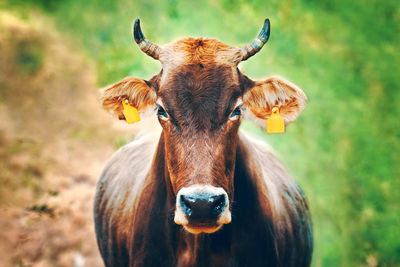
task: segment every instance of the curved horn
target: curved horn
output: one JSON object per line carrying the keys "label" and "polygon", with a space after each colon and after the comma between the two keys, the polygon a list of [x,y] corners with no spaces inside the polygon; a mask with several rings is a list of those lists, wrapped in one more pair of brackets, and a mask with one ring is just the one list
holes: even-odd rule
{"label": "curved horn", "polygon": [[134,23],[133,32],[133,36],[135,41],[139,46],[142,51],[153,58],[157,60],[159,59],[160,52],[161,50],[160,46],[149,41],[145,38],[142,32],[140,25],[140,20],[141,19],[137,18]]}
{"label": "curved horn", "polygon": [[268,40],[270,35],[270,23],[269,18],[265,19],[263,27],[261,31],[258,35],[256,39],[250,43],[240,49],[241,51],[242,57],[242,61],[246,60],[257,53],[257,52],[261,50],[261,49]]}

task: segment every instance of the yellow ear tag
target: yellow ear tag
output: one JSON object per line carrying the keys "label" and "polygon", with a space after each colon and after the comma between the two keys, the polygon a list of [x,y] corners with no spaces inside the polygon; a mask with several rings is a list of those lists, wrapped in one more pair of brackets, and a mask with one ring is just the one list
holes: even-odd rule
{"label": "yellow ear tag", "polygon": [[123,108],[123,113],[128,124],[129,124],[140,121],[140,119],[139,114],[137,109],[133,107],[129,104],[128,100],[124,100],[123,102],[122,100]]}
{"label": "yellow ear tag", "polygon": [[285,126],[284,119],[280,116],[279,112],[279,108],[275,106],[275,107],[272,108],[272,112],[270,118],[267,119],[267,133],[283,133],[285,130]]}

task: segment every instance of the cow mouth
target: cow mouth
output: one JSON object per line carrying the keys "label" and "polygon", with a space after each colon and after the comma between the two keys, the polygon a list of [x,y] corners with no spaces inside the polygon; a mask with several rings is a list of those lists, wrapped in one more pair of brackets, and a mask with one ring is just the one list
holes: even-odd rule
{"label": "cow mouth", "polygon": [[187,225],[183,225],[184,229],[190,233],[195,234],[205,233],[210,234],[215,232],[219,230],[222,227],[222,223],[221,225],[217,225],[213,224],[214,225],[198,224],[194,225],[196,226]]}
{"label": "cow mouth", "polygon": [[221,228],[224,224],[228,224],[231,223],[231,212],[228,210],[223,214],[216,220],[208,221],[210,220],[204,221],[204,220],[199,222],[191,221],[178,210],[178,211],[175,212],[174,222],[179,225],[182,225],[184,229],[190,233],[195,234],[205,233],[210,234],[216,232],[221,229]]}

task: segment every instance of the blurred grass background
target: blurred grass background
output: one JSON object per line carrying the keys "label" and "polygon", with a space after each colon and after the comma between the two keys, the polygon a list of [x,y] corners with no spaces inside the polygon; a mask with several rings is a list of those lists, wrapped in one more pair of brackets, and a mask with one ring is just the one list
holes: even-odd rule
{"label": "blurred grass background", "polygon": [[[132,40],[131,27],[134,18],[140,17],[144,34],[153,42],[165,44],[187,36],[215,37],[230,45],[240,46],[252,40],[258,33],[265,18],[270,18],[272,27],[270,40],[260,53],[240,65],[244,72],[254,79],[277,73],[300,86],[309,97],[309,104],[297,121],[288,127],[286,135],[267,135],[252,123],[245,121],[242,127],[269,141],[305,191],[312,211],[315,235],[315,251],[313,257],[313,266],[400,266],[400,122],[400,72],[400,6],[397,0],[380,1],[376,0],[358,1],[333,0],[269,1],[253,0],[190,1],[176,0],[165,1],[91,0],[3,0],[0,4],[0,11],[13,14],[29,24],[34,22],[35,14],[41,14],[54,24],[54,30],[65,38],[70,46],[82,51],[81,56],[94,64],[98,87],[102,87],[130,75],[147,79],[160,71],[160,64],[142,53]],[[27,44],[22,43],[17,57],[22,75],[35,73],[42,66],[41,39]],[[8,100],[0,86],[0,102]]]}

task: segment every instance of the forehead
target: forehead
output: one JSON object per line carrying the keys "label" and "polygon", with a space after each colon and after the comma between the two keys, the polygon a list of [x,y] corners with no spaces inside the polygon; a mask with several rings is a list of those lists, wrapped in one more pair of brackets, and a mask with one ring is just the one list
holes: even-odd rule
{"label": "forehead", "polygon": [[241,53],[238,48],[229,46],[216,39],[200,38],[185,38],[169,45],[163,47],[160,57],[164,69],[175,68],[180,66],[194,64],[194,63],[206,65],[229,65],[233,67],[237,66],[241,59]]}
{"label": "forehead", "polygon": [[163,64],[163,70],[158,93],[167,109],[177,124],[190,124],[199,127],[209,128],[216,127],[225,121],[242,92],[239,82],[239,74],[236,66],[235,57],[235,49],[215,40],[205,39],[185,39],[169,47],[169,57],[164,56],[162,60]]}

